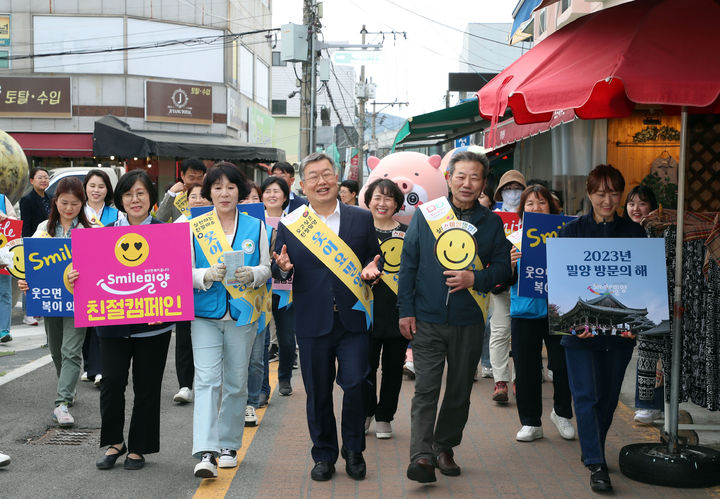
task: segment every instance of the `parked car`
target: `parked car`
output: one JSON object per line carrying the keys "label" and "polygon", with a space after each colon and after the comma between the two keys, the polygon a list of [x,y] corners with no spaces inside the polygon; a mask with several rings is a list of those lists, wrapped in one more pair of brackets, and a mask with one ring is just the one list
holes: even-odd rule
{"label": "parked car", "polygon": [[63,178],[73,176],[77,178],[82,182],[88,172],[94,169],[100,169],[108,174],[113,188],[114,189],[122,172],[122,168],[106,167],[98,168],[100,167],[63,167],[49,170],[50,176],[49,187],[45,190],[48,195],[53,196],[57,187],[57,183]]}

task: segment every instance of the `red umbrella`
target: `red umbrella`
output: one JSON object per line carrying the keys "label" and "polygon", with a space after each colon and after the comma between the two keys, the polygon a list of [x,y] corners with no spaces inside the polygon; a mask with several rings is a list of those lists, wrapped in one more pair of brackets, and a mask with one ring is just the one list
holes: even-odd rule
{"label": "red umbrella", "polygon": [[[555,112],[572,109],[578,117],[586,119],[623,117],[629,115],[637,105],[663,106],[666,112],[681,111],[682,121],[679,176],[676,258],[681,263],[683,248],[687,112],[720,113],[720,56],[714,34],[720,17],[720,2],[716,0],[636,0],[582,17],[547,37],[494,78],[478,92],[480,114],[491,121],[491,135],[499,117],[510,107],[518,124],[549,121]],[[677,439],[682,309],[682,266],[678,262],[675,275],[671,385],[667,427],[669,433],[667,453],[656,447],[640,444],[624,447],[621,456],[621,470],[636,479],[666,485],[712,483],[720,473],[720,453],[699,447],[679,446]],[[663,472],[634,469],[630,475],[630,458],[650,465],[663,464]]]}
{"label": "red umbrella", "polygon": [[507,105],[511,108],[516,122],[520,124],[549,120],[555,110],[573,109],[579,118],[588,119],[628,116],[638,103],[676,107],[688,106],[691,112],[720,112],[720,56],[715,35],[720,19],[720,3],[714,0],[637,0],[581,17],[547,37],[494,78],[478,92],[480,114],[489,120],[504,115]]}

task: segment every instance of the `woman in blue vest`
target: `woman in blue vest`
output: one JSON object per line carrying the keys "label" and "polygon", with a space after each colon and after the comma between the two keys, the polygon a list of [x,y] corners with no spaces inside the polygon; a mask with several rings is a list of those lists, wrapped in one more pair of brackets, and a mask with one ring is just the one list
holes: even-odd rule
{"label": "woman in blue vest", "polygon": [[[244,426],[242,421],[246,410],[248,369],[252,348],[258,328],[258,320],[252,321],[252,314],[242,314],[243,319],[238,326],[241,303],[234,302],[223,283],[226,271],[224,263],[211,264],[197,237],[193,237],[193,276],[195,315],[191,332],[195,370],[195,394],[193,428],[193,455],[201,459],[194,469],[195,477],[212,478],[217,476],[217,467],[237,467],[237,451],[241,446]],[[237,268],[233,276],[241,290],[263,287],[271,276],[268,240],[264,225],[259,219],[238,213],[237,204],[248,196],[249,190],[245,176],[231,163],[219,162],[208,171],[203,184],[202,196],[211,199],[220,227],[215,232],[215,237],[224,238],[233,251],[244,251],[244,266]]]}
{"label": "woman in blue vest", "polygon": [[[543,437],[543,429],[541,424],[542,408],[542,346],[544,341],[548,357],[548,365],[553,374],[553,407],[550,418],[562,437],[567,440],[574,440],[576,432],[570,420],[572,416],[572,403],[564,351],[560,343],[560,336],[550,335],[548,319],[548,304],[546,298],[533,298],[518,295],[518,281],[512,285],[510,294],[511,338],[513,363],[516,374],[516,394],[518,415],[522,426],[515,437],[517,441],[530,442]],[[521,196],[518,213],[522,220],[524,213],[560,214],[560,209],[547,188],[539,184],[535,184],[524,190]],[[522,255],[514,246],[511,250],[511,261],[516,279],[520,272],[517,263]]]}
{"label": "woman in blue vest", "polygon": [[[87,200],[84,208],[85,214],[89,221],[95,225],[102,226],[112,225],[118,218],[118,210],[111,206],[113,202],[113,190],[111,182],[107,173],[99,169],[93,169],[88,172],[84,178],[83,185]],[[102,379],[100,363],[99,343],[95,328],[86,328],[86,332],[83,347],[83,373],[81,377],[81,381],[93,381],[98,388]]]}
{"label": "woman in blue vest", "polygon": [[[12,281],[10,275],[4,274],[0,274],[0,342],[4,343],[13,340],[10,332],[12,305]],[[8,219],[17,219],[14,209],[9,199],[4,194],[0,194],[0,224]]]}
{"label": "woman in blue vest", "polygon": [[[105,453],[96,463],[97,469],[111,469],[120,455],[129,452],[123,466],[127,470],[138,470],[144,467],[145,461],[144,454],[158,453],[160,446],[160,401],[162,382],[171,334],[174,323],[160,323],[134,324],[97,327],[97,333],[100,342],[101,364],[103,375],[100,398],[101,420],[100,446],[109,446]],[[119,180],[114,193],[115,206],[124,213],[112,226],[130,226],[162,223],[150,215],[150,209],[157,201],[157,194],[150,178],[144,170],[137,169],[124,174]],[[125,392],[132,363],[134,402],[126,446],[124,436],[125,410]]]}

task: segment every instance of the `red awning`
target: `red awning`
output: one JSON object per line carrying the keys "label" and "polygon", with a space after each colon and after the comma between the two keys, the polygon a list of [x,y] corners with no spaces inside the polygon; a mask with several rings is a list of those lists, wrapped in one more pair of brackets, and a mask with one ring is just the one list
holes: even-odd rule
{"label": "red awning", "polygon": [[481,116],[496,120],[510,107],[517,123],[528,123],[549,120],[555,110],[574,109],[577,117],[591,119],[628,116],[638,104],[661,105],[667,107],[687,106],[690,112],[718,112],[720,108],[720,56],[714,34],[720,14],[720,4],[715,0],[636,0],[581,17],[540,42],[478,91]]}
{"label": "red awning", "polygon": [[555,111],[550,121],[528,124],[518,124],[511,118],[499,123],[495,131],[494,144],[493,143],[493,138],[490,133],[485,133],[483,140],[483,144],[486,149],[491,150],[498,148],[547,131],[563,123],[566,123],[574,120],[576,116],[573,110]]}
{"label": "red awning", "polygon": [[24,151],[26,156],[43,157],[93,157],[93,133],[38,133],[16,132],[8,132],[17,141]]}

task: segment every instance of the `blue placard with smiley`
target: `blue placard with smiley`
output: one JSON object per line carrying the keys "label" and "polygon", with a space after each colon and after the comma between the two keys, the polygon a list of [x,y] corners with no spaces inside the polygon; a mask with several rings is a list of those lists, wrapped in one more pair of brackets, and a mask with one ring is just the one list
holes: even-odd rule
{"label": "blue placard with smiley", "polygon": [[518,295],[533,298],[547,298],[547,281],[546,270],[547,264],[546,241],[551,238],[556,238],[564,225],[573,220],[573,216],[533,213],[525,212],[523,219],[523,229],[521,246],[522,256],[518,263]]}
{"label": "blue placard with smiley", "polygon": [[25,276],[29,289],[26,294],[27,315],[41,317],[69,317],[74,315],[74,303],[73,292],[67,277],[72,265],[71,238],[24,238]]}

